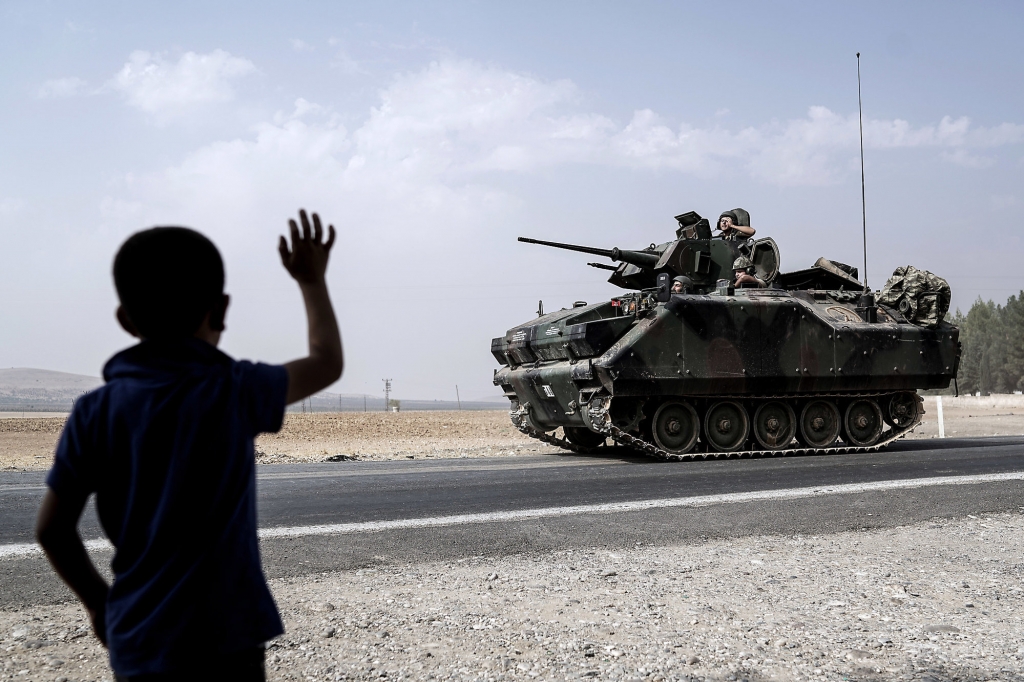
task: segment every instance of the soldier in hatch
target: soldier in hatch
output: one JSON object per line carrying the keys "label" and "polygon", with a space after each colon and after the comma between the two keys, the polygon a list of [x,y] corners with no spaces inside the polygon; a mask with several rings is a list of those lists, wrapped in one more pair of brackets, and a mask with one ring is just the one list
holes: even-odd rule
{"label": "soldier in hatch", "polygon": [[729,211],[724,212],[720,217],[717,226],[721,233],[719,237],[723,239],[734,240],[744,240],[751,237],[755,234],[755,230],[750,226],[750,217],[748,212],[740,207]]}
{"label": "soldier in hatch", "polygon": [[766,283],[754,275],[754,266],[750,259],[744,256],[737,257],[733,264],[733,268],[735,277],[734,284],[735,288],[766,288]]}
{"label": "soldier in hatch", "polygon": [[671,293],[676,294],[687,294],[691,293],[692,281],[688,276],[676,276],[673,280],[671,288]]}

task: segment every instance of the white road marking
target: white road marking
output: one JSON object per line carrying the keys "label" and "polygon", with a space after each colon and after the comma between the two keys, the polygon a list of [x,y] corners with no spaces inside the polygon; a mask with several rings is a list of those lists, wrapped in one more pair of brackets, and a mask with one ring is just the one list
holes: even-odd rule
{"label": "white road marking", "polygon": [[923,478],[800,488],[647,500],[628,502],[540,508],[522,510],[371,522],[264,528],[258,531],[261,538],[298,537],[317,535],[348,534],[392,530],[450,526],[478,523],[491,523],[595,513],[614,513],[678,507],[694,507],[751,502],[786,500],[883,491],[900,490],[946,485],[970,485],[994,482],[1024,480],[1024,471],[996,474]]}
{"label": "white road marking", "polygon": [[[496,523],[594,513],[601,514],[639,511],[663,508],[697,507],[767,501],[781,501],[863,493],[905,490],[948,485],[974,485],[1010,481],[1024,481],[1024,472],[961,476],[934,477],[849,484],[658,499],[627,502],[540,508],[511,511],[354,523],[262,528],[257,531],[261,539],[349,534],[485,523]],[[34,543],[0,545],[0,559],[26,557],[41,554],[41,549]],[[106,539],[86,541],[86,547],[91,550],[107,550],[113,548]]]}
{"label": "white road marking", "polygon": [[[13,543],[9,544],[0,545],[0,559],[33,557],[42,554],[42,549],[35,543]],[[100,551],[113,549],[112,544],[105,538],[90,540],[84,542],[86,549],[92,551]]]}
{"label": "white road marking", "polygon": [[[447,464],[436,466],[388,466],[365,471],[354,468],[364,462],[355,462],[338,465],[338,469],[329,471],[325,470],[298,472],[267,472],[258,470],[257,480],[290,480],[316,478],[320,479],[333,478],[347,478],[365,476],[418,475],[422,476],[440,473],[448,473],[538,469],[558,467],[599,466],[628,466],[630,462],[621,460],[586,458],[569,455],[557,461],[541,461],[524,463],[518,461],[504,462],[492,464]],[[432,462],[422,458],[419,462]],[[378,463],[366,459],[367,463]],[[271,467],[277,465],[260,465],[266,467]]]}

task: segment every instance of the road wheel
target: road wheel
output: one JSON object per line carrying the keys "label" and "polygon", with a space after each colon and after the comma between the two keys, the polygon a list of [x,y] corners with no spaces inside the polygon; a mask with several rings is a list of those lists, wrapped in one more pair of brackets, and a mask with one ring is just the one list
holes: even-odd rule
{"label": "road wheel", "polygon": [[651,430],[655,444],[660,448],[674,454],[684,454],[692,450],[699,436],[700,422],[696,411],[688,402],[665,402],[656,411],[651,424]]}
{"label": "road wheel", "polygon": [[843,435],[844,439],[849,445],[858,446],[869,446],[875,444],[881,436],[883,425],[882,411],[874,400],[861,399],[853,401],[848,407],[845,414]]}
{"label": "road wheel", "polygon": [[606,441],[606,437],[602,434],[590,430],[584,427],[563,427],[563,429],[566,439],[571,443],[577,446],[587,448],[595,448],[604,445]]}
{"label": "road wheel", "polygon": [[919,415],[920,405],[917,394],[909,392],[901,392],[893,396],[890,400],[885,411],[884,416],[886,421],[893,426],[901,429],[906,428],[913,424],[917,419]]}
{"label": "road wheel", "polygon": [[839,436],[841,423],[839,411],[833,402],[825,400],[812,400],[802,409],[799,425],[800,438],[803,443],[812,448],[823,448],[832,445]]}
{"label": "road wheel", "polygon": [[643,400],[635,397],[626,396],[612,398],[611,406],[609,412],[611,418],[614,425],[626,432],[634,431],[639,425],[643,417]]}
{"label": "road wheel", "polygon": [[795,411],[788,405],[779,401],[772,401],[762,404],[756,411],[753,425],[754,435],[758,443],[764,448],[770,450],[778,450],[786,448],[792,441],[796,433],[797,426]]}
{"label": "road wheel", "polygon": [[746,411],[743,406],[736,402],[724,401],[715,404],[708,410],[704,422],[704,433],[710,448],[722,452],[730,452],[742,449],[749,435],[749,421]]}

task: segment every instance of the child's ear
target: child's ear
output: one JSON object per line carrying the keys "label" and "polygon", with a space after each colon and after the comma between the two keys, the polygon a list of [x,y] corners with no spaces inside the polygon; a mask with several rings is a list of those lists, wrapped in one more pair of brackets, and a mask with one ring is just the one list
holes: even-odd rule
{"label": "child's ear", "polygon": [[119,305],[116,311],[116,317],[121,327],[128,333],[134,337],[141,338],[141,337],[137,329],[122,306]]}
{"label": "child's ear", "polygon": [[223,332],[226,327],[225,322],[227,309],[230,302],[230,296],[224,293],[221,300],[218,305],[213,308],[210,312],[209,322],[210,330],[218,332]]}

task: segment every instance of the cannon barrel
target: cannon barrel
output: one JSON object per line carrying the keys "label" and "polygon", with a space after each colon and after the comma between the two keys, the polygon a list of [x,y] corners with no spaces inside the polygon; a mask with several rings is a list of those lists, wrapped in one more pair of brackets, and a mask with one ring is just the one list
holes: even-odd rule
{"label": "cannon barrel", "polygon": [[518,241],[528,243],[537,244],[595,255],[608,257],[612,260],[624,262],[643,268],[653,268],[658,262],[661,254],[640,251],[622,250],[617,248],[606,249],[538,240],[519,236]]}

